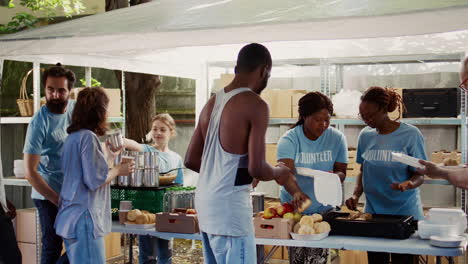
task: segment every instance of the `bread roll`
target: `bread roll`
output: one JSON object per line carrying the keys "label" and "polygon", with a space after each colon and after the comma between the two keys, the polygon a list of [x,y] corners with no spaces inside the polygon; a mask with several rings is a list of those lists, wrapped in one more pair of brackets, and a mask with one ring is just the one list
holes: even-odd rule
{"label": "bread roll", "polygon": [[127,216],[127,220],[131,221],[135,221],[138,215],[141,215],[142,213],[139,209],[136,209],[129,211]]}
{"label": "bread roll", "polygon": [[150,214],[150,212],[146,210],[145,210],[140,211],[144,214]]}
{"label": "bread roll", "polygon": [[301,225],[302,224],[299,223],[295,224],[295,225],[293,229],[293,232],[297,234],[298,234],[299,228],[300,230]]}
{"label": "bread roll", "polygon": [[320,222],[324,219],[323,218],[321,214],[316,214],[318,213],[314,214],[313,213],[312,217],[314,220],[314,222]]}
{"label": "bread roll", "polygon": [[449,158],[445,158],[443,161],[443,165],[446,166],[455,166],[459,165],[457,160],[455,159]]}
{"label": "bread roll", "polygon": [[137,216],[136,219],[136,223],[139,224],[146,224],[147,222],[147,215],[145,214],[141,214]]}
{"label": "bread roll", "polygon": [[314,222],[314,218],[311,216],[306,215],[302,217],[299,223],[302,225],[300,226],[307,225],[311,227],[313,227]]}
{"label": "bread roll", "polygon": [[329,232],[331,229],[331,227],[328,222],[324,221],[319,223],[318,223],[316,228],[315,229],[316,232],[319,233]]}
{"label": "bread roll", "polygon": [[297,210],[301,213],[305,211],[312,203],[313,202],[309,199],[306,199]]}
{"label": "bread roll", "polygon": [[316,233],[314,229],[313,228],[313,227],[306,225],[301,225],[298,231],[298,234],[305,235],[311,235]]}

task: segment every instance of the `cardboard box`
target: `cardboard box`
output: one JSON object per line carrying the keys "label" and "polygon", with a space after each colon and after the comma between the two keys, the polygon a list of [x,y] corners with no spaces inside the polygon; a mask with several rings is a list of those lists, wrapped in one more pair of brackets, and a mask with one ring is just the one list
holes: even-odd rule
{"label": "cardboard box", "polygon": [[435,163],[443,163],[443,161],[444,159],[449,158],[457,160],[458,163],[461,164],[461,152],[455,151],[448,152],[446,151],[436,151],[431,154],[431,161]]}
{"label": "cardboard box", "polygon": [[16,237],[18,242],[34,244],[36,243],[37,228],[36,215],[36,208],[29,208],[27,209],[20,209],[16,211],[17,215],[15,219],[16,223]]}
{"label": "cardboard box", "polygon": [[270,112],[270,118],[291,118],[292,114],[291,100],[291,96],[288,92],[288,90],[272,89],[267,89],[262,92],[261,97],[268,103]]}
{"label": "cardboard box", "polygon": [[22,257],[22,263],[28,264],[31,263],[38,263],[37,261],[36,248],[36,244],[30,243],[28,243],[18,242],[18,246],[20,251],[21,251]]}
{"label": "cardboard box", "polygon": [[277,144],[266,144],[266,159],[267,163],[271,165],[272,166],[276,166],[277,162]]}
{"label": "cardboard box", "polygon": [[161,213],[156,213],[156,230],[159,232],[184,233],[188,234],[199,233],[199,229],[197,216],[193,214],[175,213],[170,213],[165,212]]}
{"label": "cardboard box", "polygon": [[[121,90],[119,89],[113,89],[105,88],[104,90],[109,98],[108,115],[108,117],[121,117]],[[74,88],[71,93],[70,95],[70,99],[76,100],[80,91],[84,89],[84,87],[80,87],[82,88]]]}
{"label": "cardboard box", "polygon": [[290,232],[292,232],[295,222],[293,219],[274,218],[270,219],[264,219],[259,216],[255,216],[254,221],[255,236],[259,238],[287,239],[290,239]]}
{"label": "cardboard box", "polygon": [[[283,251],[283,247],[278,247],[271,257],[271,259],[284,259]],[[273,246],[269,245],[264,245],[264,254],[265,256],[269,254],[273,248]]]}
{"label": "cardboard box", "polygon": [[[401,119],[403,115],[403,107],[401,107],[401,112],[398,111],[398,106],[397,109],[394,111],[388,114],[389,118],[392,120]],[[401,88],[395,88],[395,90],[403,99],[403,89]],[[402,105],[403,104],[399,105],[402,106]]]}
{"label": "cardboard box", "polygon": [[300,99],[301,98],[306,94],[309,92],[306,90],[291,90],[292,96],[292,102],[291,100],[292,108],[292,118],[298,118],[299,116],[298,110],[299,108],[298,104]]}
{"label": "cardboard box", "polygon": [[104,238],[106,255],[106,259],[108,259],[121,255],[121,238],[120,233],[108,233]]}

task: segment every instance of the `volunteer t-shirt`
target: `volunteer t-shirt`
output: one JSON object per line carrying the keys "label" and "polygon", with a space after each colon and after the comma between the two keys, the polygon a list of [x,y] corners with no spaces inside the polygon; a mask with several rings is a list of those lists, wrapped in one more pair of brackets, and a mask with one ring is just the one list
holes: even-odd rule
{"label": "volunteer t-shirt", "polygon": [[[38,172],[52,189],[60,194],[63,178],[63,174],[61,168],[61,157],[62,147],[68,135],[66,131],[71,122],[71,116],[75,105],[75,101],[69,100],[65,114],[57,114],[50,112],[46,106],[42,106],[38,112],[33,117],[28,127],[23,152],[25,154],[33,154],[40,155],[40,162],[38,166]],[[46,199],[33,188],[30,198],[43,200]]]}
{"label": "volunteer t-shirt", "polygon": [[415,171],[415,168],[393,160],[391,154],[393,152],[403,153],[410,156],[420,159],[427,159],[425,151],[424,139],[419,129],[409,124],[401,123],[398,129],[391,133],[383,135],[378,133],[375,128],[365,127],[361,132],[359,136],[356,162],[363,165],[363,186],[366,199],[365,211],[368,213],[379,214],[402,215],[412,215],[418,220],[423,218],[423,214],[419,188],[414,189],[403,192],[391,189],[391,184],[396,182],[399,183],[410,179],[411,173]]}
{"label": "volunteer t-shirt", "polygon": [[[277,159],[293,159],[296,167],[302,167],[324,171],[333,171],[335,162],[342,163],[348,163],[347,146],[346,140],[342,132],[330,126],[317,140],[313,141],[307,138],[304,134],[302,124],[294,128],[287,131],[281,138],[278,143],[277,154]],[[331,209],[331,206],[321,204],[317,200],[314,193],[314,179],[310,177],[295,174],[296,178],[298,184],[302,191],[310,197],[313,203],[304,213],[309,214],[321,212]],[[280,198],[282,202],[291,202],[292,196],[286,191],[284,187],[281,187]]]}

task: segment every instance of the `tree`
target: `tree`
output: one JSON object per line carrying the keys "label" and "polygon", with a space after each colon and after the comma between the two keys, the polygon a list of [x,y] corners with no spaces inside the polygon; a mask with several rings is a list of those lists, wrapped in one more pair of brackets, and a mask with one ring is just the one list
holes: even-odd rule
{"label": "tree", "polygon": [[[127,108],[126,115],[127,132],[126,136],[129,138],[140,142],[151,128],[151,118],[156,114],[155,95],[161,83],[159,76],[139,73],[125,72],[126,104]],[[150,0],[129,0],[106,0],[106,11],[127,7],[130,5],[137,5],[143,3],[150,2]],[[121,80],[121,72],[116,72],[117,79]]]}
{"label": "tree", "polygon": [[[37,13],[40,12],[44,14],[44,19],[48,21],[53,19],[58,9],[62,8],[66,17],[70,17],[81,13],[85,9],[81,1],[82,0],[19,0],[19,4],[30,9],[32,13],[20,12],[13,16],[10,22],[6,24],[0,24],[0,34],[4,34],[13,33],[27,28],[31,28],[35,26],[41,19],[36,16]],[[8,8],[14,8],[16,0],[8,0]]]}

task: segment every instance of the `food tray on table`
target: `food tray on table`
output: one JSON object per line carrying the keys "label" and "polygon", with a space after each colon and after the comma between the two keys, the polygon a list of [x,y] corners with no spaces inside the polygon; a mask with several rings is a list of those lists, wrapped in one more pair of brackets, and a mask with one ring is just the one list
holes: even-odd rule
{"label": "food tray on table", "polygon": [[327,221],[331,227],[330,235],[347,235],[354,236],[377,237],[399,239],[407,239],[414,233],[417,228],[417,221],[411,216],[387,215],[377,214],[373,214],[371,219],[365,220],[357,219],[351,220],[346,218],[350,216],[350,212],[330,212],[324,215],[324,221]]}
{"label": "food tray on table", "polygon": [[126,222],[125,221],[125,226],[127,227],[141,229],[153,229],[155,228],[155,224],[154,223],[152,224],[137,224]]}
{"label": "food tray on table", "polygon": [[291,232],[290,234],[293,239],[295,240],[310,241],[314,241],[321,240],[329,236],[329,232],[319,233],[320,234],[306,235],[298,234]]}

